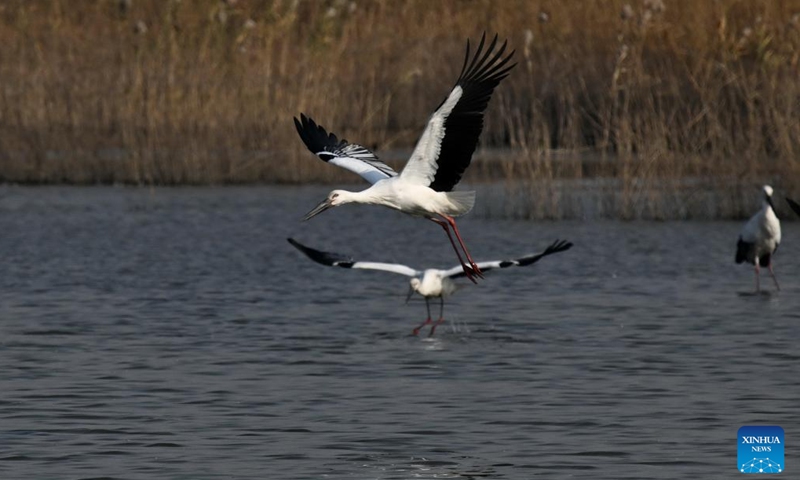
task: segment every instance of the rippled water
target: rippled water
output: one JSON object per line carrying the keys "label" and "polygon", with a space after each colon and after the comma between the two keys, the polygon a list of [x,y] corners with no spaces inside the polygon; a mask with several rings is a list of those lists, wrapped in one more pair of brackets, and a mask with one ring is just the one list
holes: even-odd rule
{"label": "rippled water", "polygon": [[404,262],[416,267],[453,266],[454,254],[437,226],[374,207],[343,207],[301,224],[298,218],[323,198],[327,188],[134,189],[112,188],[6,188],[0,189],[0,248],[3,254],[0,301],[0,478],[140,479],[295,478],[299,479],[518,478],[632,479],[731,478],[736,474],[736,430],[744,424],[778,424],[786,429],[786,474],[799,470],[800,226],[787,223],[775,266],[784,291],[774,294],[768,277],[761,282],[771,294],[747,295],[753,287],[752,270],[732,263],[739,223],[513,222],[464,217],[461,229],[477,260],[503,258],[540,250],[556,238],[570,239],[576,247],[531,267],[492,272],[477,286],[467,286],[446,303],[447,323],[431,338],[410,336],[410,330],[424,318],[424,303],[418,299],[405,306],[406,279],[389,274],[326,268],[310,262],[284,240],[289,235],[315,247],[349,254],[359,259]]}

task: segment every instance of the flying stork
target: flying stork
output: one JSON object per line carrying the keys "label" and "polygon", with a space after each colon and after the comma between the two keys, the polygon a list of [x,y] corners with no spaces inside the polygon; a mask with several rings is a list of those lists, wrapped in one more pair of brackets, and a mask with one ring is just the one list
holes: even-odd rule
{"label": "flying stork", "polygon": [[[303,217],[304,222],[330,208],[350,203],[381,205],[415,216],[426,218],[440,225],[445,231],[467,277],[475,283],[475,276],[482,277],[480,267],[474,262],[461,237],[454,218],[470,211],[475,203],[475,191],[452,191],[469,165],[483,127],[484,113],[494,90],[516,64],[508,64],[514,52],[504,55],[508,41],[498,47],[497,34],[487,47],[484,34],[473,56],[470,56],[470,45],[468,40],[462,71],[450,93],[429,118],[426,126],[404,168],[399,174],[383,162],[372,152],[363,146],[340,140],[304,114],[293,120],[299,135],[309,150],[324,161],[357,173],[373,185],[369,188],[356,192],[335,189],[318,205]],[[469,264],[465,263],[450,231],[451,227]]]}

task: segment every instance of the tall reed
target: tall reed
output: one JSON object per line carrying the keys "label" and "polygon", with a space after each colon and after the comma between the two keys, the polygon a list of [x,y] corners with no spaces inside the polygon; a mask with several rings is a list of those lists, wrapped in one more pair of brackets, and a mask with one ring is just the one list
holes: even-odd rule
{"label": "tall reed", "polygon": [[[451,86],[461,64],[465,38],[475,39],[485,30],[509,38],[519,65],[497,91],[487,113],[482,147],[468,176],[470,182],[507,178],[509,198],[515,198],[514,215],[557,218],[582,215],[565,188],[602,177],[610,194],[600,210],[624,218],[675,218],[674,202],[692,217],[690,203],[706,188],[739,193],[766,181],[796,196],[800,189],[800,121],[800,75],[800,0],[750,1],[629,0],[591,1],[334,0],[314,2],[295,0],[108,0],[92,2],[65,0],[8,0],[0,6],[0,79],[0,181],[30,183],[216,184],[253,182],[286,183],[342,181],[353,177],[309,159],[294,131],[290,117],[304,111],[339,135],[388,153],[410,150],[427,117]],[[731,199],[714,215],[734,218],[752,209],[750,203]]]}

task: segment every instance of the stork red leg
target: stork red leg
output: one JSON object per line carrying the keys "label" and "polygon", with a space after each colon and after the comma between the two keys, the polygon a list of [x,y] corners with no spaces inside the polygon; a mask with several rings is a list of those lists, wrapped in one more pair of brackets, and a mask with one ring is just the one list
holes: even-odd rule
{"label": "stork red leg", "polygon": [[776,277],[774,273],[772,263],[772,262],[771,258],[768,266],[769,270],[775,284],[777,290],[780,291],[780,288]]}
{"label": "stork red leg", "polygon": [[412,330],[412,335],[417,336],[421,328],[431,323],[432,323],[432,320],[429,316],[424,322]]}
{"label": "stork red leg", "polygon": [[444,322],[444,320],[441,316],[433,325],[431,328],[429,335],[429,337],[433,335],[437,326]]}
{"label": "stork red leg", "polygon": [[425,298],[427,311],[428,315],[426,320],[412,331],[412,335],[416,336],[417,335],[418,335],[420,329],[426,325],[430,324],[432,321],[430,313],[430,310],[429,301],[427,297]]}
{"label": "stork red leg", "polygon": [[443,313],[443,297],[439,297],[440,299],[440,314],[438,319],[433,325],[429,333],[429,337],[433,335],[437,326],[444,322]]}
{"label": "stork red leg", "polygon": [[760,292],[760,275],[759,260],[756,256],[755,263],[755,273],[756,293]]}
{"label": "stork red leg", "polygon": [[472,258],[468,250],[461,237],[454,219],[455,218],[443,215],[441,216],[449,223],[453,230],[467,258],[474,273],[481,278],[484,277],[482,273],[475,262]]}
{"label": "stork red leg", "polygon": [[439,219],[431,217],[428,217],[428,219],[440,225],[444,229],[447,234],[451,244],[466,275],[468,279],[477,284],[477,282],[474,277],[475,273],[472,267],[468,266],[464,261],[453,239],[449,229],[449,223]]}

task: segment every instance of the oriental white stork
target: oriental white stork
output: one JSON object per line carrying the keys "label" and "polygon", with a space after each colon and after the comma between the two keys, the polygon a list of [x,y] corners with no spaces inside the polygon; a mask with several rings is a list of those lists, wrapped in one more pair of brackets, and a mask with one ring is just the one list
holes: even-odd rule
{"label": "oriental white stork", "polygon": [[[418,270],[402,264],[357,261],[345,255],[317,250],[304,245],[293,239],[288,237],[289,242],[312,260],[323,265],[354,269],[380,270],[400,274],[411,278],[407,302],[415,292],[424,297],[426,302],[427,316],[426,320],[412,331],[412,335],[417,335],[420,329],[426,325],[433,323],[429,336],[433,334],[437,326],[444,321],[443,314],[444,298],[451,295],[461,286],[453,280],[468,275],[460,265],[446,270],[432,269]],[[484,272],[494,269],[500,269],[515,266],[527,266],[535,263],[545,256],[565,251],[571,248],[573,244],[569,242],[557,240],[544,250],[537,254],[528,255],[515,259],[480,262],[476,265]],[[440,308],[438,320],[433,322],[430,312],[430,298],[439,298]]]}
{"label": "oriental white stork", "polygon": [[[483,127],[484,113],[494,90],[516,64],[508,64],[514,52],[504,56],[507,41],[497,48],[497,35],[486,48],[484,34],[474,55],[470,57],[470,46],[468,41],[462,71],[450,93],[433,113],[401,173],[396,172],[365,147],[339,139],[304,114],[294,120],[297,131],[308,149],[324,161],[357,173],[373,185],[360,192],[334,190],[302,219],[307,220],[332,207],[353,203],[381,205],[412,215],[426,218],[440,225],[445,231],[467,277],[475,283],[475,276],[482,276],[479,265],[474,262],[461,237],[453,217],[463,215],[472,209],[475,199],[474,191],[452,191],[469,165]],[[450,231],[451,227],[469,264],[465,263]]]}
{"label": "oriental white stork", "polygon": [[763,196],[761,209],[746,223],[741,232],[737,244],[737,250],[735,260],[737,264],[745,261],[754,265],[755,270],[756,292],[760,291],[760,267],[768,267],[777,290],[781,290],[773,270],[773,256],[781,241],[781,231],[780,222],[774,211],[774,205],[772,201],[773,190],[771,186],[766,185],[762,187]]}

